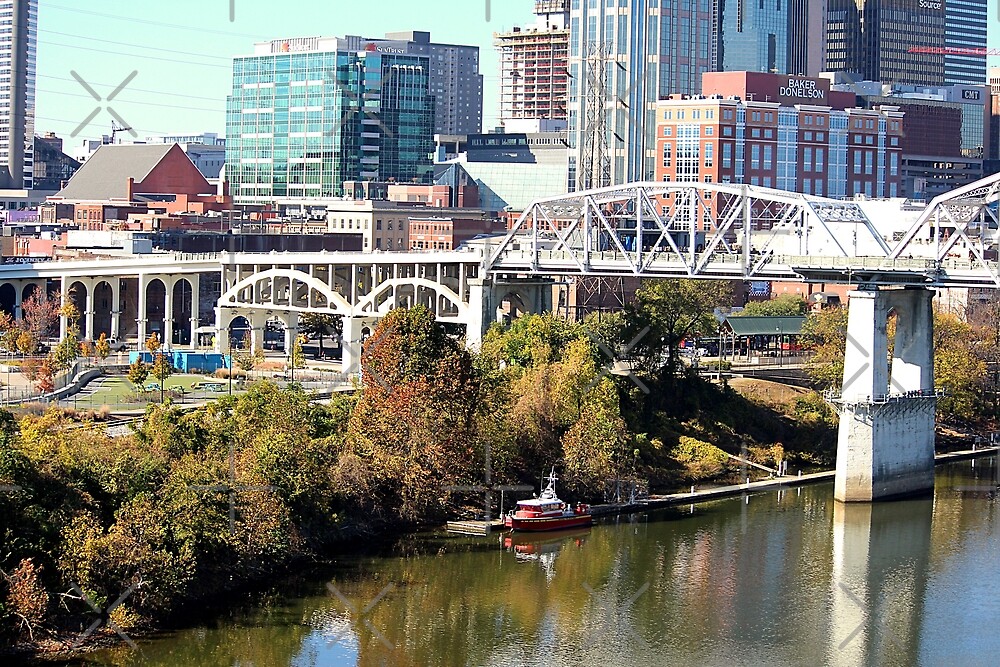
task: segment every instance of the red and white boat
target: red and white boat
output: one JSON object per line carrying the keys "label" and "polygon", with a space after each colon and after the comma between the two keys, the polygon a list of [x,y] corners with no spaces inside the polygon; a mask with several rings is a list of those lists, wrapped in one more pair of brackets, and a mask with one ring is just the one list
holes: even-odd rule
{"label": "red and white boat", "polygon": [[505,518],[505,526],[515,531],[551,531],[592,525],[592,516],[590,506],[581,503],[571,507],[557,497],[555,490],[556,477],[553,469],[547,478],[548,484],[539,497],[526,500],[518,501],[516,510],[511,510]]}

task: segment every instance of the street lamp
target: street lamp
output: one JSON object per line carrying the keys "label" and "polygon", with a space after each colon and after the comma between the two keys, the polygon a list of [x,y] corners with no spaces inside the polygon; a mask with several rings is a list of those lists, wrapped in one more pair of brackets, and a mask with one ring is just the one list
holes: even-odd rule
{"label": "street lamp", "polygon": [[782,338],[780,334],[780,327],[776,325],[776,337],[778,348],[778,353],[779,367],[782,366],[783,360],[783,349]]}
{"label": "street lamp", "polygon": [[233,389],[232,385],[233,377],[233,351],[232,326],[227,328],[227,334],[229,341],[229,366],[228,370],[229,390],[229,396],[232,397]]}

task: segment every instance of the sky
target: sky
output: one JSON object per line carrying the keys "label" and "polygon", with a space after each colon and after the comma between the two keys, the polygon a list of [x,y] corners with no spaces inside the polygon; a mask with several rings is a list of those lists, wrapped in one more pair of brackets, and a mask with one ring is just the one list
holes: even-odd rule
{"label": "sky", "polygon": [[[433,41],[478,45],[481,50],[481,71],[485,78],[484,121],[486,128],[496,127],[498,110],[498,62],[492,43],[492,33],[533,22],[534,0],[242,0],[144,0],[135,4],[114,0],[39,0],[39,22],[36,97],[36,134],[53,131],[64,138],[67,148],[110,132],[112,117],[106,105],[135,130],[140,140],[151,135],[216,133],[225,135],[225,99],[231,85],[231,57],[250,53],[255,42],[287,37],[360,35],[375,38],[389,31],[430,30]],[[990,0],[989,47],[1000,48],[1000,0]],[[121,83],[128,82],[109,104],[96,101],[74,72],[102,99],[112,94]],[[96,109],[97,113],[85,127],[80,127]],[[990,58],[990,65],[1000,65],[1000,58]]]}
{"label": "sky", "polygon": [[[112,118],[107,106],[136,131],[139,141],[153,135],[215,133],[225,136],[225,100],[231,86],[231,57],[252,53],[254,42],[290,37],[359,35],[377,38],[390,31],[426,30],[436,42],[478,45],[485,79],[484,124],[489,128],[495,127],[498,113],[498,62],[492,45],[494,32],[533,22],[534,0],[370,0],[366,2],[333,0],[145,0],[133,4],[114,0],[39,0],[37,79],[36,86],[36,134],[53,131],[64,139],[65,149],[110,133]],[[102,99],[99,103],[74,76],[74,72]],[[104,100],[127,80],[125,87],[109,103]],[[84,128],[79,127],[99,107],[99,112]]]}

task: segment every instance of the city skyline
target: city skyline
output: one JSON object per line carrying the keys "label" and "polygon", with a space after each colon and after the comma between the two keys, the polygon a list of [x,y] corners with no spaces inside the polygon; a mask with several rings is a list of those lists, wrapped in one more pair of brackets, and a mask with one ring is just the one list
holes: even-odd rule
{"label": "city skyline", "polygon": [[[419,5],[390,0],[381,3],[385,11],[362,13],[342,11],[336,6],[318,6],[308,0],[290,0],[279,14],[271,12],[272,5],[262,0],[234,0],[234,21],[230,21],[228,0],[183,1],[124,12],[112,0],[92,0],[85,9],[43,0],[39,4],[37,107],[36,135],[51,131],[67,139],[70,146],[78,139],[97,139],[110,132],[112,116],[104,112],[71,138],[93,108],[94,98],[69,74],[72,68],[101,95],[109,95],[133,70],[138,74],[120,93],[115,108],[140,136],[225,131],[225,97],[230,89],[232,58],[251,53],[255,42],[286,37],[360,35],[375,36],[397,30],[428,30],[437,41],[479,46],[484,79],[484,129],[495,127],[499,119],[499,59],[493,45],[493,33],[532,23],[534,0],[470,3],[453,0],[437,0]],[[1000,11],[997,0],[989,0],[989,48],[1000,48]],[[988,66],[1000,65],[1000,58],[989,58]]]}
{"label": "city skyline", "polygon": [[112,117],[105,111],[72,137],[94,107],[94,98],[69,74],[72,68],[101,95],[109,95],[133,70],[138,72],[116,98],[114,108],[142,139],[149,135],[224,132],[226,97],[231,88],[232,58],[252,54],[255,43],[281,38],[356,35],[379,37],[390,31],[429,30],[434,41],[480,47],[481,73],[485,78],[484,127],[493,128],[499,119],[499,84],[498,59],[493,46],[493,33],[532,21],[533,0],[498,3],[440,0],[418,5],[394,1],[382,3],[386,11],[363,13],[343,10],[341,2],[323,5],[307,0],[289,0],[277,14],[265,0],[235,0],[234,20],[230,22],[228,0],[182,0],[166,5],[124,11],[112,0],[92,0],[84,10],[61,2],[40,1],[36,133],[57,132],[70,145],[110,133]]}

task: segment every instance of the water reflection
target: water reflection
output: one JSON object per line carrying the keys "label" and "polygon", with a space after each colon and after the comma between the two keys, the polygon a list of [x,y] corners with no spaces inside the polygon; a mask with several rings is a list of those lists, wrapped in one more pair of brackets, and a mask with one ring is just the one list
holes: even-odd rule
{"label": "water reflection", "polygon": [[123,649],[95,654],[84,665],[232,665],[433,665],[437,666],[626,664],[631,665],[988,665],[1000,652],[1000,525],[996,494],[961,492],[987,474],[984,462],[977,473],[967,462],[939,471],[935,497],[872,505],[835,504],[830,485],[761,494],[597,525],[588,531],[566,534],[418,540],[392,555],[340,558],[337,567],[280,587],[271,597],[189,630],[142,642],[143,658]]}

